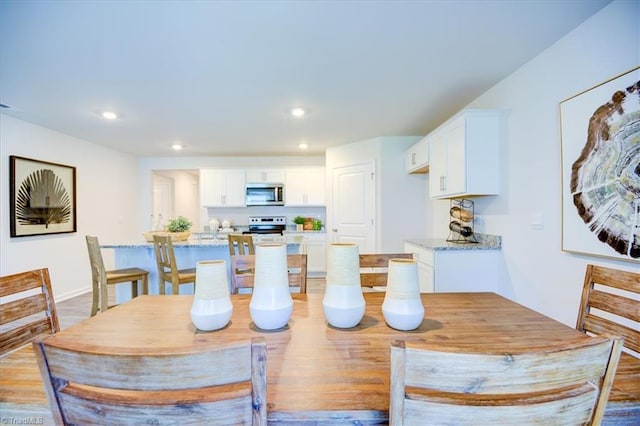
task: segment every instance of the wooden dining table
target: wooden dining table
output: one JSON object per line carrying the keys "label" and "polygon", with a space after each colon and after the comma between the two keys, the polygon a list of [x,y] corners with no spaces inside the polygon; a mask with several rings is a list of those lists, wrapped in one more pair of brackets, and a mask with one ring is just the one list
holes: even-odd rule
{"label": "wooden dining table", "polygon": [[[268,419],[270,423],[349,424],[383,424],[388,423],[390,343],[395,340],[403,340],[432,349],[487,353],[518,353],[575,344],[590,338],[574,329],[494,293],[430,293],[422,295],[425,312],[424,320],[415,331],[398,331],[386,325],[381,310],[384,293],[365,293],[366,307],[364,317],[356,327],[347,329],[334,328],[326,322],[322,307],[322,294],[293,294],[293,314],[285,328],[272,331],[261,330],[254,325],[249,314],[250,295],[232,295],[233,315],[229,324],[221,330],[206,332],[196,329],[190,319],[191,295],[141,296],[57,333],[54,338],[112,350],[142,348],[150,353],[158,353],[172,347],[190,347],[246,341],[255,336],[264,336],[267,344],[267,391]],[[46,425],[50,414],[31,347],[29,345],[0,359],[0,417],[43,418]]]}

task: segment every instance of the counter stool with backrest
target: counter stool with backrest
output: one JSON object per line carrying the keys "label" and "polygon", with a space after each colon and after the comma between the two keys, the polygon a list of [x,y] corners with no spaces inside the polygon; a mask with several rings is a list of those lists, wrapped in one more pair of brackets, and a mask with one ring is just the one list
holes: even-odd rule
{"label": "counter stool with backrest", "polygon": [[148,271],[140,268],[126,268],[111,270],[106,270],[104,264],[99,243],[98,238],[94,236],[87,235],[86,240],[91,267],[92,277],[92,284],[93,298],[92,303],[91,316],[95,316],[98,311],[103,312],[116,305],[109,305],[108,296],[108,286],[117,284],[131,282],[131,297],[134,298],[138,296],[138,281],[142,282],[141,294],[148,294]]}
{"label": "counter stool with backrest", "polygon": [[52,334],[58,332],[60,328],[50,281],[48,268],[44,268],[0,277],[0,298],[7,301],[0,304],[0,356],[35,340],[39,335]]}
{"label": "counter stool with backrest", "polygon": [[580,331],[589,334],[609,336],[619,336],[624,338],[624,346],[609,399],[615,406],[607,407],[604,424],[640,424],[640,273],[614,269],[590,264],[586,267],[584,283],[576,327]]}
{"label": "counter stool with backrest", "polygon": [[165,283],[171,283],[172,287],[172,294],[176,295],[179,294],[179,285],[193,283],[195,288],[196,271],[195,267],[184,269],[178,269],[171,237],[169,236],[154,235],[154,248],[158,270],[159,294],[165,295]]}
{"label": "counter stool with backrest", "polygon": [[228,244],[229,248],[230,256],[239,255],[251,255],[255,254],[255,248],[251,234],[228,234]]}

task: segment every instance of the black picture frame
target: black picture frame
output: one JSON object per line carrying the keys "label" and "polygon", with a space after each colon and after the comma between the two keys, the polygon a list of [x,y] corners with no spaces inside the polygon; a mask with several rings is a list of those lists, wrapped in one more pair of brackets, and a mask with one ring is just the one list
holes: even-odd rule
{"label": "black picture frame", "polygon": [[17,237],[69,233],[77,232],[76,199],[76,168],[71,166],[12,155],[9,159],[10,187],[10,237]]}

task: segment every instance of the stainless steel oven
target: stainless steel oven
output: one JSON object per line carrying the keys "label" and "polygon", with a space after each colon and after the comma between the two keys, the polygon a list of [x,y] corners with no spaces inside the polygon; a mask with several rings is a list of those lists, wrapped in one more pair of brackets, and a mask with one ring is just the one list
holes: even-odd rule
{"label": "stainless steel oven", "polygon": [[249,218],[249,222],[248,231],[242,232],[246,234],[252,234],[253,240],[255,244],[274,242],[282,243],[286,242],[286,239],[282,232],[286,229],[286,217],[282,216],[257,216]]}

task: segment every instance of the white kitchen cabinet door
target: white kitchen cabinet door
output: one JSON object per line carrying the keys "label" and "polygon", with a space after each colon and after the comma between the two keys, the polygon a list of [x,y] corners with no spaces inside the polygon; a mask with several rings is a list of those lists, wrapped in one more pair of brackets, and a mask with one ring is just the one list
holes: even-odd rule
{"label": "white kitchen cabinet door", "polygon": [[324,167],[308,167],[301,169],[287,169],[285,173],[285,206],[325,206],[325,171]]}
{"label": "white kitchen cabinet door", "polygon": [[284,169],[246,169],[246,183],[284,183],[285,177],[285,173]]}
{"label": "white kitchen cabinet door", "polygon": [[245,174],[244,170],[202,169],[200,173],[201,203],[203,207],[245,207]]}
{"label": "white kitchen cabinet door", "polygon": [[295,232],[295,233],[286,233],[286,240],[288,244],[299,244],[300,249],[299,252],[307,255],[307,271],[309,276],[324,276],[326,273],[326,256],[327,244],[326,233],[322,232]]}
{"label": "white kitchen cabinet door", "polygon": [[499,191],[499,174],[500,116],[498,112],[487,110],[466,110],[443,125],[429,135],[429,145],[430,197],[434,199],[481,195],[497,195]]}
{"label": "white kitchen cabinet door", "polygon": [[411,174],[414,173],[429,173],[429,146],[427,136],[415,144],[410,147],[406,152],[405,157],[405,162],[407,173]]}
{"label": "white kitchen cabinet door", "polygon": [[326,234],[309,234],[304,236],[304,251],[307,255],[307,268],[308,274],[317,276],[326,274]]}
{"label": "white kitchen cabinet door", "polygon": [[405,243],[405,252],[412,253],[418,264],[419,277],[421,292],[428,290],[436,292],[499,292],[499,278],[500,250],[434,250],[410,243]]}

